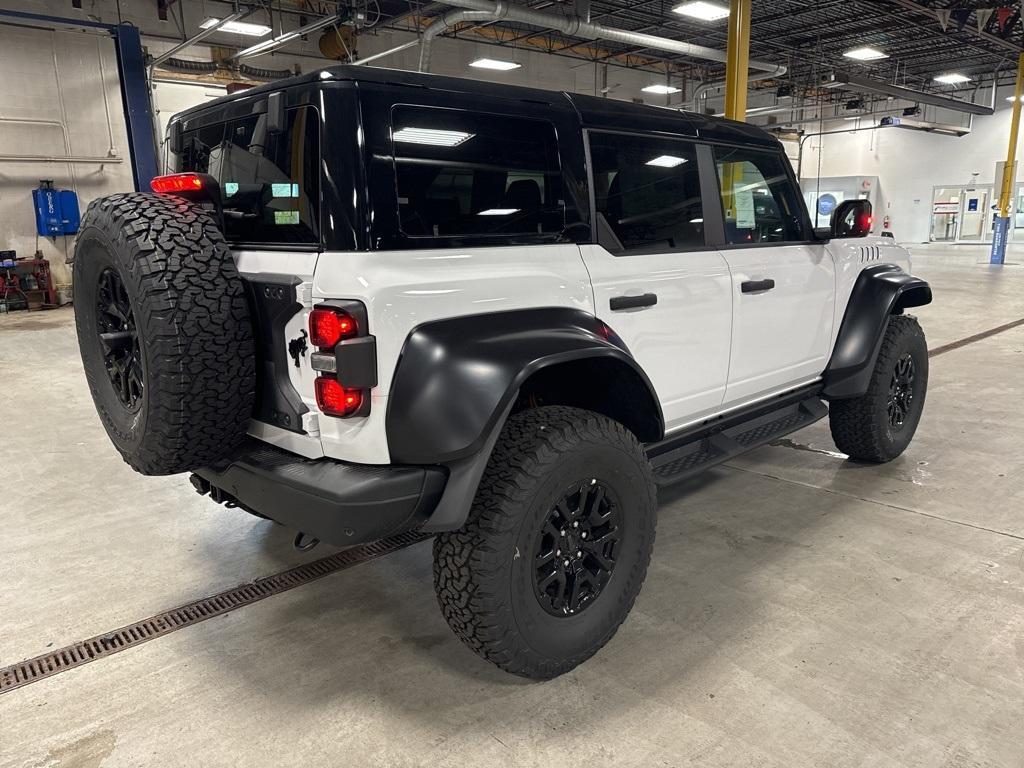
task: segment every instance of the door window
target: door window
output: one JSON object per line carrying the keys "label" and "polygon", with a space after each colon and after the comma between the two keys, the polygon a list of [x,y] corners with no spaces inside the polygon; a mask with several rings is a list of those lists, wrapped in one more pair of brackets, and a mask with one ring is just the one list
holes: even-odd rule
{"label": "door window", "polygon": [[704,247],[704,215],[700,193],[698,163],[694,147],[690,142],[617,134],[591,133],[589,140],[599,242],[610,252],[664,252]]}
{"label": "door window", "polygon": [[744,244],[798,242],[806,240],[798,190],[792,181],[786,165],[788,161],[782,153],[762,152],[745,149],[715,146],[714,151],[721,189],[725,220],[726,241],[731,244]]}
{"label": "door window", "polygon": [[519,240],[528,235],[562,235],[566,220],[560,163],[554,126],[546,121],[427,108],[395,107],[392,116],[392,136],[401,232],[410,237],[508,236]]}

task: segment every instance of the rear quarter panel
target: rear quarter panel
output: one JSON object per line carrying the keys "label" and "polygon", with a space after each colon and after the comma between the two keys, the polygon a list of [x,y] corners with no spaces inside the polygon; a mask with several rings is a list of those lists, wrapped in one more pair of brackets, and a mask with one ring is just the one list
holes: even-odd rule
{"label": "rear quarter panel", "polygon": [[369,330],[377,339],[378,386],[371,391],[371,413],[365,418],[341,419],[319,416],[320,438],[325,455],[344,460],[369,463],[389,463],[385,421],[387,402],[398,360],[407,337],[415,327],[433,320],[529,308],[562,307],[594,312],[593,292],[577,245],[540,245],[536,246],[434,249],[345,253],[325,252],[319,256],[313,279],[313,305],[325,299],[357,299],[367,306]]}

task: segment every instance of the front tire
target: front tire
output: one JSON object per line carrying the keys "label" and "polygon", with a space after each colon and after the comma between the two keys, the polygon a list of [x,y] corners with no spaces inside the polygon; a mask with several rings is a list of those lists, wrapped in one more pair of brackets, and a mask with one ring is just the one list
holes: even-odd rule
{"label": "front tire", "polygon": [[544,679],[564,674],[592,656],[611,639],[631,609],[644,581],[655,537],[656,491],[646,454],[634,435],[619,423],[593,412],[554,405],[521,412],[509,418],[489,462],[464,528],[436,536],[434,544],[434,584],[441,610],[455,634],[479,655],[507,671],[525,677]]}
{"label": "front tire", "polygon": [[899,315],[891,317],[878,355],[867,392],[861,397],[834,401],[830,405],[830,430],[836,446],[855,460],[876,463],[889,462],[902,454],[912,440],[922,415],[928,380],[928,352],[924,333],[915,318]]}

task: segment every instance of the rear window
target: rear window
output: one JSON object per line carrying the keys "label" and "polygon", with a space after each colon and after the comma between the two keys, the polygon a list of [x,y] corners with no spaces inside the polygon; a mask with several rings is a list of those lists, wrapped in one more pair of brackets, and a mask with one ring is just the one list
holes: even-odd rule
{"label": "rear window", "polygon": [[221,186],[224,202],[226,238],[231,241],[258,244],[319,244],[319,126],[316,110],[310,106],[287,110],[286,130],[275,135],[266,131],[266,114],[249,115],[230,121],[183,132],[181,170],[208,173],[216,178]]}
{"label": "rear window", "polygon": [[401,233],[411,237],[432,237],[558,235],[565,229],[565,207],[555,128],[546,121],[427,108],[397,107],[392,112],[392,135]]}

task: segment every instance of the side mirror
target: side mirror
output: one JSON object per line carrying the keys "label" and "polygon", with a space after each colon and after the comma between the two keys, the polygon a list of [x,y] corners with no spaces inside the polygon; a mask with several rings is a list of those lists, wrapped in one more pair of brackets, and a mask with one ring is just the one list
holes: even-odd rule
{"label": "side mirror", "polygon": [[831,217],[831,224],[832,236],[836,238],[859,238],[869,236],[873,222],[872,207],[869,201],[861,199],[845,200],[837,206]]}
{"label": "side mirror", "polygon": [[829,227],[815,227],[813,231],[814,239],[820,242],[828,242],[832,237],[832,229],[830,225]]}

